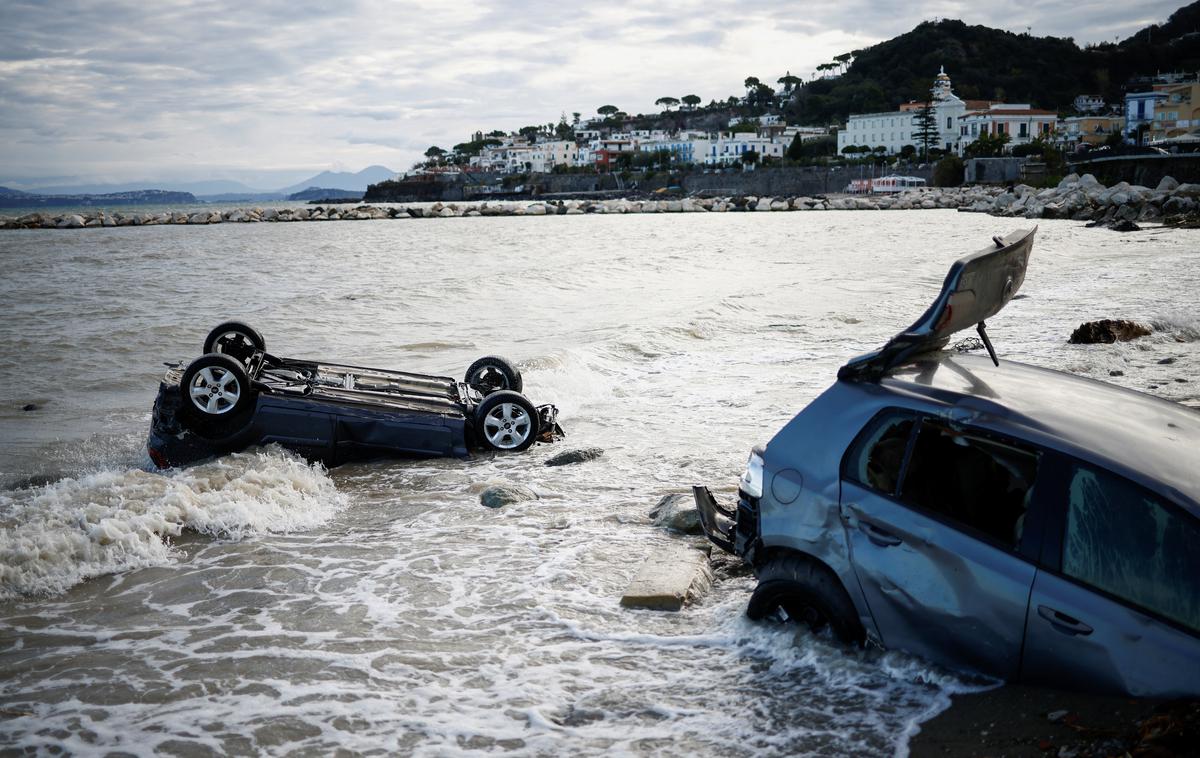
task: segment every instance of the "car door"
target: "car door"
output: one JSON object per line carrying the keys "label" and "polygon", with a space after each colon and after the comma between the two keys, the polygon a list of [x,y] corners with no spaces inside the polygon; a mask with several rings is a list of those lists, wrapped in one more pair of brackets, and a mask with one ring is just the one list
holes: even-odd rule
{"label": "car door", "polygon": [[1005,678],[1018,676],[1028,599],[1036,571],[1033,561],[1035,536],[1025,516],[1036,483],[1038,453],[930,418],[901,413],[877,421],[852,448],[843,467],[841,506],[853,566],[885,647],[903,649],[946,664]]}
{"label": "car door", "polygon": [[1200,692],[1200,521],[1186,510],[1120,476],[1091,464],[1064,460],[1057,509],[1048,529],[1043,567],[1034,583],[1028,614],[1022,676],[1026,681],[1112,693],[1168,695],[1195,695]]}

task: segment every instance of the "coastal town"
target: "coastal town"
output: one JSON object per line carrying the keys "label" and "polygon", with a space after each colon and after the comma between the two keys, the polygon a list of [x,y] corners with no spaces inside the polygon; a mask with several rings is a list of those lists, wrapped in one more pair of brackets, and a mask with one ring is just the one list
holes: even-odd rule
{"label": "coastal town", "polygon": [[[803,155],[804,143],[825,141],[829,157],[933,160],[948,156],[967,157],[1031,156],[1030,146],[1049,146],[1067,154],[1104,146],[1138,146],[1173,152],[1190,151],[1200,144],[1200,77],[1195,73],[1160,73],[1133,81],[1122,102],[1108,102],[1096,95],[1080,93],[1067,113],[997,100],[963,99],[955,94],[950,74],[943,67],[935,76],[927,100],[902,102],[893,112],[851,113],[844,124],[795,126],[776,113],[731,118],[720,129],[631,129],[637,120],[611,106],[603,106],[596,117],[551,125],[512,132],[477,133],[451,150],[431,146],[415,173],[490,172],[508,174],[590,171],[604,173],[636,167],[754,168],[780,164]],[[781,88],[771,91],[766,103],[784,105],[793,91],[790,74],[780,78]],[[661,98],[656,105],[679,106],[676,121],[687,123],[699,110],[674,98]],[[754,93],[738,101],[737,106],[753,106]],[[753,77],[747,80],[747,87],[763,86]]]}

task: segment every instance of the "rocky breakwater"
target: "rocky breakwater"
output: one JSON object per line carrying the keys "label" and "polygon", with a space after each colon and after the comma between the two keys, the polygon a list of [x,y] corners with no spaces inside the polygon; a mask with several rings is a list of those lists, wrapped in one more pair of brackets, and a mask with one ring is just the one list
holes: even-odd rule
{"label": "rocky breakwater", "polygon": [[959,208],[963,211],[980,212],[1009,217],[1069,219],[1125,229],[1136,228],[1135,222],[1163,222],[1169,224],[1188,225],[1189,219],[1194,219],[1200,204],[1200,184],[1180,184],[1170,177],[1164,177],[1154,189],[1122,182],[1107,188],[1090,174],[1079,176],[1071,173],[1054,188],[1038,189],[1025,185],[1018,185],[1009,190],[990,193]]}
{"label": "rocky breakwater", "polygon": [[83,213],[54,214],[36,211],[16,218],[0,216],[0,228],[9,229],[53,228],[62,229],[101,227],[172,225],[202,225],[226,223],[240,223],[383,219],[410,216],[403,208],[382,208],[371,206],[360,206],[353,208],[326,208],[319,206],[313,208],[241,208],[233,210],[145,212],[111,212],[100,210]]}
{"label": "rocky breakwater", "polygon": [[1134,222],[1160,222],[1185,226],[1196,225],[1200,209],[1200,184],[1179,184],[1168,176],[1154,189],[1123,183],[1106,188],[1088,173],[1081,177],[1072,173],[1053,188],[976,186],[915,189],[892,195],[829,196],[684,198],[469,202],[378,206],[369,205],[283,209],[248,208],[219,211],[148,213],[94,213],[55,215],[39,212],[15,218],[0,217],[0,228],[73,228],[175,224],[184,225],[239,223],[505,216],[550,216],[596,214],[689,213],[952,209],[1010,217],[1075,219],[1122,229],[1136,229]]}

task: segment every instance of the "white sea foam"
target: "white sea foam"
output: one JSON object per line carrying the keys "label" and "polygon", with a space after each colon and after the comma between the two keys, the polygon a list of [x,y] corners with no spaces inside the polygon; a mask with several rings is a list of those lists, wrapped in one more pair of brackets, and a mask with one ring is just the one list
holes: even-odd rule
{"label": "white sea foam", "polygon": [[0,599],[26,595],[54,595],[90,577],[170,563],[173,551],[169,538],[179,536],[184,530],[234,540],[259,532],[282,532],[307,529],[326,521],[345,501],[320,466],[310,466],[292,454],[273,449],[234,454],[199,466],[163,474],[139,470],[107,471],[0,495]]}

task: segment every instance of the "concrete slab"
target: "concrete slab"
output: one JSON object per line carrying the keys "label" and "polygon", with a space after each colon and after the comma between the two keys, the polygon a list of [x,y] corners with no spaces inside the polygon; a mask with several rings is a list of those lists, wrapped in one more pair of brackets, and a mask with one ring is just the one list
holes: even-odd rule
{"label": "concrete slab", "polygon": [[699,548],[690,543],[677,543],[656,550],[643,564],[621,599],[623,607],[673,611],[679,611],[685,604],[707,592],[712,583],[713,575],[709,564],[708,547]]}

